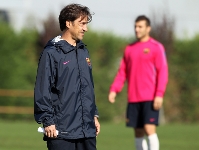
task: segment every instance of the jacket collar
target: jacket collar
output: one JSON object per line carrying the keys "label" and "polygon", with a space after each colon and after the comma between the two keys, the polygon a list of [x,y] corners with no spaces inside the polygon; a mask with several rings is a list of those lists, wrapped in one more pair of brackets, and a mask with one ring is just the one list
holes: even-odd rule
{"label": "jacket collar", "polygon": [[74,46],[70,44],[66,41],[62,39],[61,40],[61,36],[58,36],[48,42],[46,46],[50,46],[48,45],[52,46],[52,45],[56,47],[57,49],[61,49],[64,53],[67,53],[76,49],[83,49],[85,48],[85,44],[80,40],[78,40],[76,46]]}

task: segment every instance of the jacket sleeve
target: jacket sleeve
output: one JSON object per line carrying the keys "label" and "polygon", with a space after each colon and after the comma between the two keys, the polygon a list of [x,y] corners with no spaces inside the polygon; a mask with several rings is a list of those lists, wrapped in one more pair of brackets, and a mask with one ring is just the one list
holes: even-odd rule
{"label": "jacket sleeve", "polygon": [[163,96],[166,89],[166,87],[168,80],[168,66],[166,56],[166,54],[163,46],[160,43],[159,48],[157,51],[157,54],[155,60],[155,65],[157,73],[157,84],[155,97],[156,96],[164,97]]}
{"label": "jacket sleeve", "polygon": [[40,124],[42,123],[44,127],[54,124],[53,117],[54,112],[53,109],[51,98],[51,89],[53,85],[54,81],[54,71],[55,69],[54,62],[50,54],[45,50],[44,50],[40,58],[38,67],[36,80],[34,92],[34,115],[36,122]]}
{"label": "jacket sleeve", "polygon": [[123,57],[120,63],[120,66],[117,73],[111,86],[110,87],[110,92],[117,92],[115,93],[121,92],[122,89],[126,80],[126,65],[124,57]]}
{"label": "jacket sleeve", "polygon": [[95,117],[99,118],[99,113],[96,105],[95,113]]}

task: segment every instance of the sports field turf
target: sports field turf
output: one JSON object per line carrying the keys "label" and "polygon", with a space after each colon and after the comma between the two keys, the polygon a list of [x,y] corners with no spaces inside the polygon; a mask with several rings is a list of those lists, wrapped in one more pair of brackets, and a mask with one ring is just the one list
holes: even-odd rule
{"label": "sports field turf", "polygon": [[[0,120],[0,150],[46,150],[46,144],[42,140],[42,134],[36,132],[39,125],[34,122],[29,122],[19,121],[15,122],[5,121]],[[162,125],[158,128],[158,132],[160,143],[161,150],[199,150],[199,124],[185,124],[181,123],[183,124]],[[101,132],[97,139],[97,144],[98,150],[135,150],[134,146],[133,129],[125,127],[124,123],[117,124],[115,123],[101,123]]]}

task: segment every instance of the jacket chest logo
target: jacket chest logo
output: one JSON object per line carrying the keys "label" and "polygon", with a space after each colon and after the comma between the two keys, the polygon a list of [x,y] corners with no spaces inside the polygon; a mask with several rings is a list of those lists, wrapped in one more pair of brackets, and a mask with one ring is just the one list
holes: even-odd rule
{"label": "jacket chest logo", "polygon": [[89,58],[86,58],[87,63],[90,67],[91,66],[91,62]]}
{"label": "jacket chest logo", "polygon": [[64,64],[65,65],[71,61],[66,61],[62,63]]}
{"label": "jacket chest logo", "polygon": [[144,48],[143,51],[146,55],[147,54],[150,52],[150,49],[148,48]]}

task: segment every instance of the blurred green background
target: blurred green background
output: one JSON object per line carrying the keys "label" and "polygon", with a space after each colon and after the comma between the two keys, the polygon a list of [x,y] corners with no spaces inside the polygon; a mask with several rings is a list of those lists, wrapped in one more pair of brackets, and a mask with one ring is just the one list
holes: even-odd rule
{"label": "blurred green background", "polygon": [[[44,31],[40,32],[33,26],[27,26],[16,32],[9,22],[0,17],[0,111],[0,150],[28,150],[45,149],[46,146],[42,140],[42,134],[37,133],[38,125],[34,122],[33,113],[33,92],[39,56],[45,45],[48,40],[60,34],[59,27],[56,19],[52,14],[43,22]],[[169,81],[165,95],[164,102],[164,106],[161,112],[161,125],[158,129],[158,133],[160,140],[160,145],[162,150],[195,150],[199,149],[198,138],[199,132],[198,128],[199,116],[199,111],[198,107],[199,101],[199,35],[197,32],[193,38],[176,38],[174,27],[176,20],[164,12],[160,17],[158,22],[152,21],[156,19],[151,17],[152,25],[153,23],[151,36],[163,43],[165,47],[169,66]],[[126,45],[136,39],[132,36],[119,36],[109,32],[95,30],[90,27],[83,40],[89,50],[93,69],[93,73],[95,85],[96,101],[100,114],[101,132],[98,138],[98,150],[122,149],[129,150],[134,148],[133,133],[132,129],[126,128],[124,124],[125,118],[125,112],[127,100],[126,89],[126,85],[121,93],[117,97],[116,103],[112,106],[108,101],[108,96],[109,88],[117,71],[119,63]]]}

